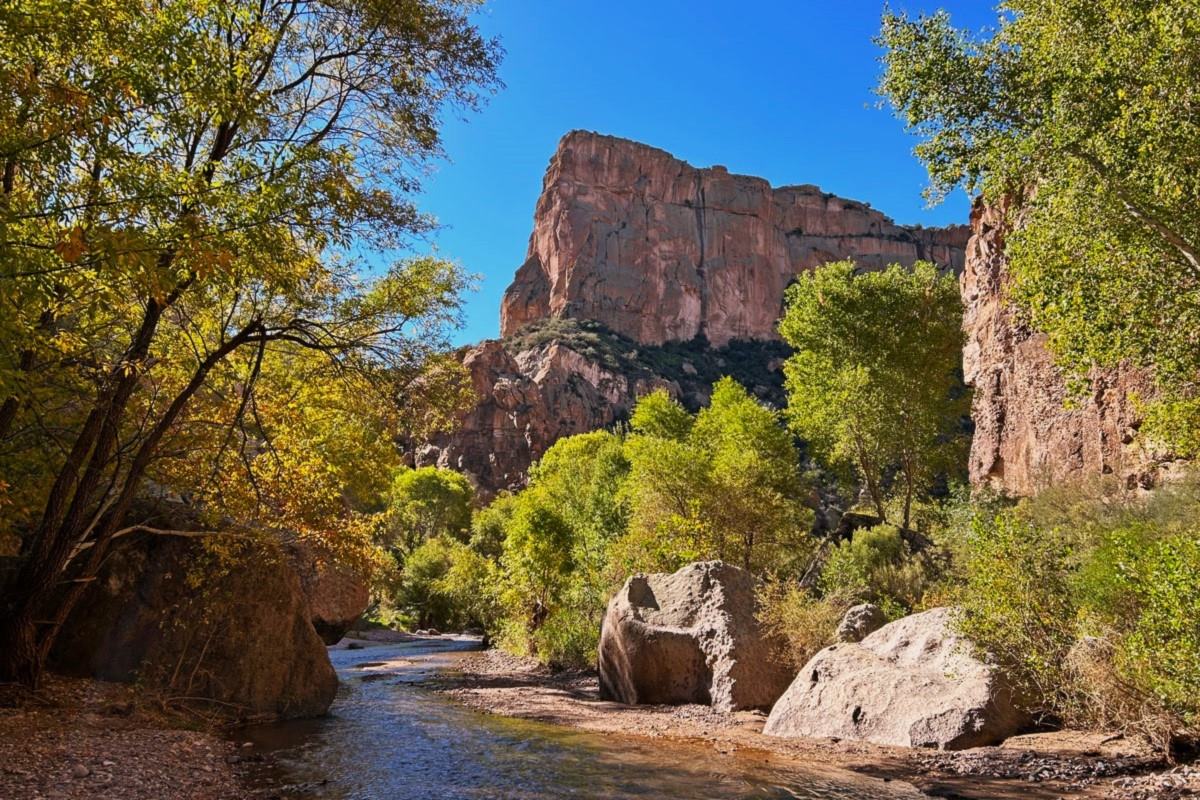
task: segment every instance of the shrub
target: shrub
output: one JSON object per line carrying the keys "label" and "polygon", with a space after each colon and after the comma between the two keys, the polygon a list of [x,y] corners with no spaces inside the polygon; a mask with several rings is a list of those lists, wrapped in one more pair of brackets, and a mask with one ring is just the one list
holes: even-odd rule
{"label": "shrub", "polygon": [[871,602],[880,605],[890,619],[902,616],[919,604],[932,581],[932,564],[927,557],[913,553],[896,526],[883,524],[856,531],[851,538],[832,549],[823,569],[819,583],[823,594],[849,597],[855,602]]}
{"label": "shrub", "polygon": [[784,656],[792,668],[798,670],[820,650],[835,641],[836,628],[851,603],[845,596],[836,594],[818,598],[809,591],[793,583],[769,582],[761,589],[758,619],[768,633],[784,643]]}
{"label": "shrub", "polygon": [[1164,489],[1146,501],[1076,489],[1060,489],[989,518],[978,518],[963,548],[966,558],[961,629],[1010,674],[1033,708],[1071,723],[1119,727],[1143,735],[1166,750],[1174,739],[1195,737],[1200,729],[1200,541],[1195,488]]}

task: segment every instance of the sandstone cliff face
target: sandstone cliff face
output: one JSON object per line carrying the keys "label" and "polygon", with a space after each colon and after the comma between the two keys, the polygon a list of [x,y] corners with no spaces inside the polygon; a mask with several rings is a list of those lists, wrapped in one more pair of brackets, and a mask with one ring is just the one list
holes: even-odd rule
{"label": "sandstone cliff face", "polygon": [[663,387],[693,411],[708,403],[713,383],[724,375],[732,375],[760,399],[778,406],[783,404],[781,364],[788,351],[781,342],[732,342],[724,348],[711,348],[696,342],[671,344],[664,347],[646,346],[609,332],[597,323],[573,320],[549,320],[533,324],[522,336],[486,341],[462,353],[477,402],[462,415],[457,430],[435,436],[412,452],[414,466],[437,465],[467,473],[485,501],[497,491],[522,485],[528,468],[557,438],[607,427],[627,417],[638,397]]}
{"label": "sandstone cliff face", "polygon": [[469,475],[484,498],[498,490],[522,485],[527,468],[558,438],[609,426],[629,411],[637,397],[661,386],[678,395],[679,385],[649,377],[631,378],[585,357],[562,343],[553,342],[511,354],[501,341],[490,340],[466,351],[462,360],[469,373],[477,402],[461,419],[459,428],[450,434],[441,434],[416,451],[414,459],[416,466],[433,465],[455,469]]}
{"label": "sandstone cliff face", "polygon": [[853,258],[866,269],[927,259],[957,270],[962,267],[967,228],[925,229],[900,226],[866,205],[827,194],[812,186],[772,187],[761,178],[729,174],[723,167],[698,169],[656,148],[612,137],[576,130],[563,138],[547,169],[526,259],[504,297],[501,314],[501,334],[508,337],[530,322],[553,316],[595,320],[640,343],[653,344],[704,337],[715,346],[737,339],[774,339],[785,288],[796,274],[831,260]]}
{"label": "sandstone cliff face", "polygon": [[1146,374],[1129,368],[1094,372],[1090,393],[1067,406],[1068,394],[1064,378],[1045,345],[1045,337],[1021,325],[1003,299],[1007,277],[1004,253],[1006,210],[977,204],[972,213],[971,232],[961,284],[967,340],[964,350],[964,377],[974,389],[972,416],[975,424],[969,466],[972,485],[1024,497],[1056,483],[1112,475],[1129,488],[1150,488],[1156,482],[1161,458],[1143,447],[1136,436],[1140,422],[1132,396],[1149,397],[1154,383]]}

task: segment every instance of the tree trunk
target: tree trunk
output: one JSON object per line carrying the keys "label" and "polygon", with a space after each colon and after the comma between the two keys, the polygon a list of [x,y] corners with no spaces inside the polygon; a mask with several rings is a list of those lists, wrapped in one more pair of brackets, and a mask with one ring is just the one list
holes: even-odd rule
{"label": "tree trunk", "polygon": [[19,609],[5,615],[0,622],[0,683],[18,683],[34,689],[38,688],[44,665],[38,643],[36,622],[28,605],[24,604]]}

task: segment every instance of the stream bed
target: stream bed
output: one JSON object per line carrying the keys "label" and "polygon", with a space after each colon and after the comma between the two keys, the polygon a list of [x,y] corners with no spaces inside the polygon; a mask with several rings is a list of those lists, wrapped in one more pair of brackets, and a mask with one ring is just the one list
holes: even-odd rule
{"label": "stream bed", "polygon": [[919,796],[909,787],[822,769],[807,770],[761,753],[725,755],[701,745],[590,733],[558,726],[479,713],[419,685],[435,670],[452,669],[463,651],[478,648],[478,640],[465,637],[444,638],[329,651],[342,685],[328,717],[258,726],[238,732],[258,752],[271,756],[255,781],[279,789],[263,795],[306,800],[550,800],[560,798],[702,798],[712,800],[763,798],[800,798],[804,800],[883,800]]}

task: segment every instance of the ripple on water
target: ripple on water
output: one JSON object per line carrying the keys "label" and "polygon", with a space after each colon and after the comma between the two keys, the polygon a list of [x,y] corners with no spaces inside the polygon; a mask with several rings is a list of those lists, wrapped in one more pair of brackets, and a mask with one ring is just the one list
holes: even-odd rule
{"label": "ripple on water", "polygon": [[807,773],[759,754],[720,754],[704,746],[593,734],[541,723],[481,714],[414,684],[434,670],[452,666],[460,651],[474,647],[472,640],[448,638],[437,644],[407,643],[349,651],[330,651],[342,683],[330,717],[255,727],[243,732],[259,752],[272,752],[274,764],[259,780],[289,786],[283,796],[308,800],[553,800],[560,798],[703,798],[707,800],[746,800],[761,798],[800,798],[804,800],[890,800],[908,795],[879,782],[851,775],[832,777],[824,772]]}

